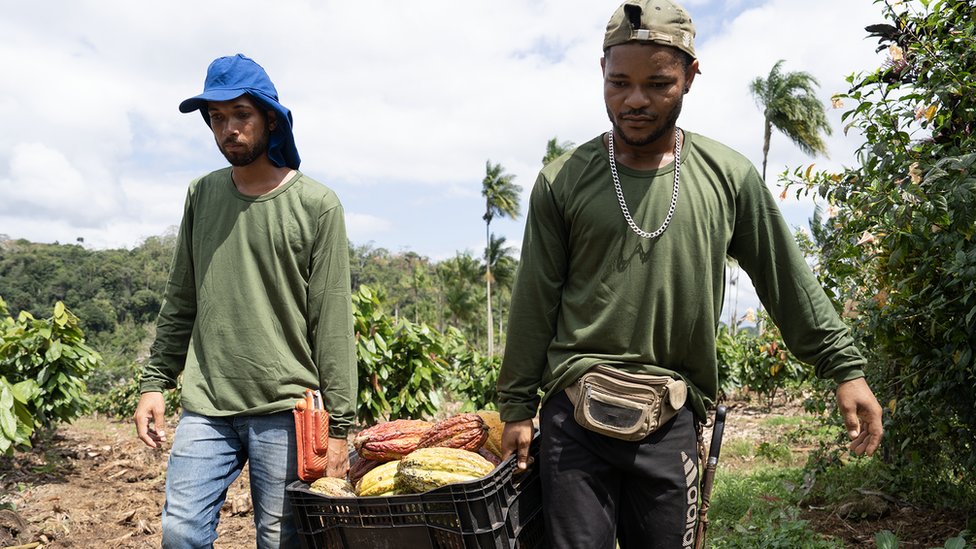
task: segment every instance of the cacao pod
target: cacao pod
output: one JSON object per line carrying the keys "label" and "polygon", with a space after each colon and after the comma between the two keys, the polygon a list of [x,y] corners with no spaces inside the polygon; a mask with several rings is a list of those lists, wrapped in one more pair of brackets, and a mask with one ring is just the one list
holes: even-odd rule
{"label": "cacao pod", "polygon": [[384,462],[400,459],[417,448],[420,438],[432,425],[428,422],[421,420],[396,420],[388,422],[379,423],[358,433],[353,440],[353,445],[358,455],[363,458]]}
{"label": "cacao pod", "polygon": [[435,448],[419,448],[399,462],[397,472],[398,482],[411,491],[422,492],[455,482],[460,482],[478,479],[492,472],[494,466],[484,458],[474,452],[457,448],[437,447]]}
{"label": "cacao pod", "polygon": [[395,460],[382,463],[369,471],[363,476],[358,488],[358,496],[365,497],[387,495],[391,495],[394,491],[399,460]]}
{"label": "cacao pod", "polygon": [[422,436],[417,448],[429,448],[440,447],[461,449],[476,452],[484,443],[488,436],[488,429],[483,419],[475,413],[462,413],[447,418],[438,422],[429,428]]}
{"label": "cacao pod", "polygon": [[501,458],[488,449],[487,445],[477,450],[478,455],[484,458],[488,461],[496,468],[501,462]]}
{"label": "cacao pod", "polygon": [[364,475],[369,471],[381,463],[381,462],[372,459],[362,458],[360,457],[352,464],[348,472],[349,482],[356,488]]}
{"label": "cacao pod", "polygon": [[314,481],[309,487],[310,491],[334,498],[345,497],[356,497],[356,494],[351,483],[343,479],[331,477],[322,477]]}
{"label": "cacao pod", "polygon": [[489,450],[500,459],[502,455],[501,446],[501,440],[505,423],[501,421],[499,412],[494,411],[481,410],[475,413],[482,418],[488,428],[488,437],[484,443],[484,447]]}

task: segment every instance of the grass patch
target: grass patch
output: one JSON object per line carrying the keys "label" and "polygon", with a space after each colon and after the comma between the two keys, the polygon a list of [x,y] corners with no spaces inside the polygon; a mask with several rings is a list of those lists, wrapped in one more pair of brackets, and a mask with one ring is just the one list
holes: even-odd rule
{"label": "grass patch", "polygon": [[840,539],[819,534],[807,527],[807,521],[799,520],[799,513],[797,488],[803,481],[804,474],[802,468],[787,468],[767,467],[747,472],[717,472],[709,517],[712,525],[709,531],[708,542],[709,547],[726,549],[793,548],[827,549],[842,548],[844,543]]}
{"label": "grass patch", "polygon": [[802,425],[811,423],[816,419],[811,416],[805,415],[797,415],[793,416],[771,416],[764,418],[760,422],[762,426],[771,428],[776,427],[781,427],[785,426],[792,427],[798,427]]}
{"label": "grass patch", "polygon": [[734,439],[724,443],[722,449],[723,459],[733,458],[748,459],[754,457],[755,445],[750,441],[746,439]]}

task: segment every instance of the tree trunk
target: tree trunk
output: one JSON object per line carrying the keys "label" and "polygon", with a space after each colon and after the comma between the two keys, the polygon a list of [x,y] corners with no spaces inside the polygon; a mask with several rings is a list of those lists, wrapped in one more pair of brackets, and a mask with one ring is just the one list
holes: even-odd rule
{"label": "tree trunk", "polygon": [[487,356],[493,356],[494,352],[493,341],[493,323],[491,297],[491,292],[490,249],[490,223],[486,223],[486,284],[487,306],[487,339],[488,343],[487,352]]}
{"label": "tree trunk", "polygon": [[763,162],[762,173],[763,181],[766,182],[766,170],[768,154],[770,145],[772,126],[771,122],[768,117],[765,120],[764,140],[763,155]]}
{"label": "tree trunk", "polygon": [[499,296],[500,303],[499,306],[499,320],[498,341],[498,345],[500,349],[502,347],[503,333],[503,318],[504,318],[502,305],[501,304],[501,297]]}

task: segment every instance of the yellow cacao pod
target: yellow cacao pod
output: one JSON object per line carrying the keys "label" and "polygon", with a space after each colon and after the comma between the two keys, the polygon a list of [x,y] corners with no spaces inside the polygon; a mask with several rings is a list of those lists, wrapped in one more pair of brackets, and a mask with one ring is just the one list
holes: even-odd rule
{"label": "yellow cacao pod", "polygon": [[324,477],[316,480],[309,486],[309,490],[313,492],[336,498],[341,497],[356,497],[356,494],[351,483],[343,479],[331,477]]}
{"label": "yellow cacao pod", "polygon": [[363,497],[386,495],[394,490],[395,486],[397,470],[400,461],[396,460],[383,463],[373,468],[364,475],[358,486],[358,496]]}
{"label": "yellow cacao pod", "polygon": [[417,449],[400,461],[397,472],[400,483],[407,489],[414,492],[424,492],[450,483],[474,480],[491,473],[494,467],[489,461],[474,452],[456,448],[437,447]]}
{"label": "yellow cacao pod", "polygon": [[502,454],[501,447],[501,441],[504,425],[500,418],[499,412],[495,411],[480,410],[476,412],[478,416],[482,418],[488,428],[488,437],[483,446],[500,459]]}

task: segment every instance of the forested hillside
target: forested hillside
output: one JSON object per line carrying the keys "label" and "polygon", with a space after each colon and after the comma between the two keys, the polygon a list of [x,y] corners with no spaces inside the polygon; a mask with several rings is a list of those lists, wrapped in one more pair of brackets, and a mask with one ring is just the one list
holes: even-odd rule
{"label": "forested hillside", "polygon": [[[38,318],[48,317],[54,304],[61,300],[76,316],[88,342],[104,358],[102,370],[88,383],[93,391],[100,391],[116,377],[111,372],[127,371],[145,352],[162,299],[176,236],[175,226],[162,235],[149,237],[133,249],[91,250],[80,244],[43,244],[11,239],[0,233],[0,294],[12,312],[26,311]],[[352,291],[366,284],[377,296],[389,315],[416,323],[425,323],[443,333],[449,326],[457,328],[469,343],[479,349],[487,348],[484,253],[458,252],[455,257],[437,262],[409,251],[393,252],[370,244],[349,244]],[[505,239],[492,236],[493,308],[495,312],[495,349],[501,349],[504,341],[504,314],[508,309],[511,285],[516,263],[513,249],[505,246]]]}

